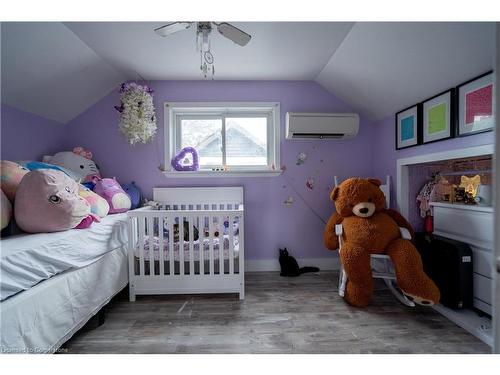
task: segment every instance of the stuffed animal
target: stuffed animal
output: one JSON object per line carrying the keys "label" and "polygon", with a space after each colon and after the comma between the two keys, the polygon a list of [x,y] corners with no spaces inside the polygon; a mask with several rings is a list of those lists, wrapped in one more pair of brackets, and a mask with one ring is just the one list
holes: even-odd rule
{"label": "stuffed animal", "polygon": [[93,191],[99,195],[107,201],[110,207],[109,212],[111,214],[123,212],[128,211],[131,207],[131,201],[129,196],[124,191],[116,180],[115,178],[103,178],[95,177],[94,180],[95,186]]}
{"label": "stuffed animal", "polygon": [[0,197],[1,201],[0,214],[1,218],[0,219],[0,229],[2,230],[7,227],[9,223],[12,216],[12,207],[11,203],[1,189],[0,191]]}
{"label": "stuffed animal", "polygon": [[88,203],[91,209],[91,213],[96,215],[101,218],[106,216],[109,212],[110,208],[109,203],[103,198],[85,186],[80,184],[79,186],[79,190],[78,194],[85,199]]}
{"label": "stuffed animal", "polygon": [[17,224],[23,230],[30,233],[51,232],[61,231],[73,228],[83,228],[88,226],[94,221],[99,221],[96,217],[92,215],[87,201],[78,195],[79,187],[78,183],[60,171],[49,169],[41,169],[29,172],[24,177],[18,187],[14,207],[14,212]]}
{"label": "stuffed animal", "polygon": [[135,209],[139,207],[141,202],[141,192],[137,186],[136,185],[134,181],[133,180],[130,184],[126,184],[122,185],[123,190],[128,194],[131,200],[131,209]]}
{"label": "stuffed animal", "polygon": [[72,152],[59,152],[52,156],[43,156],[43,162],[53,164],[70,170],[78,175],[82,183],[86,183],[92,181],[93,176],[97,176],[100,177],[100,173],[97,164],[92,161],[92,153],[80,147],[75,147]]}
{"label": "stuffed animal", "polygon": [[348,279],[345,296],[346,301],[353,306],[362,307],[367,306],[371,299],[373,288],[373,280],[371,272],[370,259],[370,254],[386,254],[390,256],[395,268],[398,286],[407,297],[416,303],[429,306],[438,303],[440,296],[440,292],[432,280],[424,273],[421,259],[417,250],[411,241],[401,238],[399,227],[407,228],[414,239],[414,234],[410,225],[398,212],[391,209],[385,209],[385,196],[380,188],[381,182],[375,179],[349,178],[333,189],[330,197],[335,203],[336,212],[330,217],[324,232],[324,243],[329,250],[336,250],[339,246],[338,239],[335,233],[335,225],[342,223],[343,227],[343,243],[340,257]]}
{"label": "stuffed animal", "polygon": [[1,188],[4,193],[8,199],[13,203],[15,196],[17,188],[20,183],[22,178],[30,171],[19,164],[11,161],[2,160],[0,165],[1,171]]}
{"label": "stuffed animal", "polygon": [[81,176],[78,174],[66,168],[57,165],[36,161],[19,161],[18,163],[30,171],[40,169],[51,169],[58,170],[63,172],[73,179],[78,182],[81,180]]}

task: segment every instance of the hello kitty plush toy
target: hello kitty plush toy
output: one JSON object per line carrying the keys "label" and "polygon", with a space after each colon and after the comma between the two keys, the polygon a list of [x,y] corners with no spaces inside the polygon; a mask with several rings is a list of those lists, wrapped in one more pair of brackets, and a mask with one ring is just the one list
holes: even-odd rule
{"label": "hello kitty plush toy", "polygon": [[94,176],[93,181],[95,183],[94,192],[99,195],[107,201],[109,205],[109,214],[119,213],[124,212],[130,210],[131,206],[131,200],[129,196],[121,187],[115,178],[101,178],[97,176]]}
{"label": "hello kitty plush toy", "polygon": [[71,151],[59,152],[52,156],[43,156],[43,162],[53,164],[67,169],[78,175],[81,183],[85,183],[92,182],[93,175],[100,177],[100,173],[97,164],[92,161],[92,153],[89,151],[81,147],[76,147]]}

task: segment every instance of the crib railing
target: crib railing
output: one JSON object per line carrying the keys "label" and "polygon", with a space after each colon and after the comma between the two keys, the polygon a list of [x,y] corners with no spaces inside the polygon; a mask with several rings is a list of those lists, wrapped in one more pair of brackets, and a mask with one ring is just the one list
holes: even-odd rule
{"label": "crib railing", "polygon": [[[173,294],[177,292],[238,292],[243,299],[244,257],[244,213],[242,204],[213,203],[215,204],[183,204],[163,205],[160,210],[150,209],[142,209],[129,212],[129,273],[131,293],[131,300],[135,300],[135,294],[145,294],[160,293]],[[163,278],[164,285],[160,284]]]}

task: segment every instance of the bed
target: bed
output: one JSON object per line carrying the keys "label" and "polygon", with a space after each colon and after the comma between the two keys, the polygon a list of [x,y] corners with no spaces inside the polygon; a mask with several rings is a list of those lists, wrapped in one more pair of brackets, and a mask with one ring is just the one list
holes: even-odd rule
{"label": "bed", "polygon": [[238,293],[240,298],[244,300],[244,220],[243,187],[209,187],[205,188],[154,188],[154,200],[160,203],[160,209],[140,209],[129,212],[129,282],[130,300],[135,301],[136,295],[157,294],[224,293]]}
{"label": "bed", "polygon": [[54,352],[78,330],[116,294],[124,288],[128,282],[127,269],[127,213],[107,216],[87,229],[38,234],[22,234],[1,240],[1,264],[0,287],[2,300],[0,304],[1,334],[0,350],[4,353],[41,353]]}

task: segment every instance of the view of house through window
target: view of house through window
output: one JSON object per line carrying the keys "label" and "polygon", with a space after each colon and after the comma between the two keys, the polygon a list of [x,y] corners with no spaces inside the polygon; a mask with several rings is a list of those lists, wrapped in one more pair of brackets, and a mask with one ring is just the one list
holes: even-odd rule
{"label": "view of house through window", "polygon": [[[174,141],[175,153],[185,147],[192,147],[196,149],[199,159],[200,170],[211,170],[215,168],[226,168],[230,170],[271,170],[277,160],[275,156],[277,151],[275,129],[275,113],[273,107],[262,107],[234,108],[226,109],[206,107],[196,108],[172,108],[174,124],[169,130],[171,136]],[[190,160],[193,155],[186,155]]]}
{"label": "view of house through window", "polygon": [[229,166],[264,166],[268,165],[267,144],[267,117],[234,117],[218,118],[186,116],[180,118],[180,148],[191,146],[198,151],[200,167]]}

